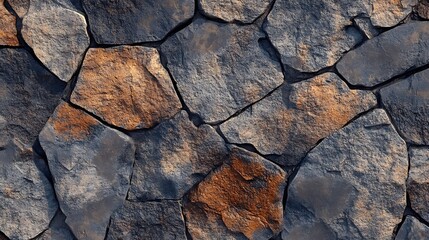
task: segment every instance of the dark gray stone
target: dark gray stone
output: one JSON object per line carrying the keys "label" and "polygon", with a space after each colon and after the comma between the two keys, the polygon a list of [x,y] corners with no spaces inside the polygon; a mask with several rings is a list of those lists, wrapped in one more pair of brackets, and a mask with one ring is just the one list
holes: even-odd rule
{"label": "dark gray stone", "polygon": [[411,216],[407,216],[404,222],[399,230],[395,239],[396,240],[418,240],[429,239],[429,227],[420,222],[415,218]]}
{"label": "dark gray stone", "polygon": [[365,35],[368,39],[374,38],[380,34],[379,30],[374,27],[370,19],[366,17],[357,17],[353,19],[353,20],[355,24]]}
{"label": "dark gray stone", "polygon": [[66,223],[65,224],[66,216],[60,211],[62,210],[58,210],[57,214],[55,216],[51,221],[49,229],[47,230],[41,235],[34,240],[74,240],[76,239]]}
{"label": "dark gray stone", "polygon": [[427,221],[429,221],[429,147],[416,148],[412,147],[409,154],[410,156],[410,164],[409,177],[407,183],[407,188],[409,195],[411,206],[411,208]]}

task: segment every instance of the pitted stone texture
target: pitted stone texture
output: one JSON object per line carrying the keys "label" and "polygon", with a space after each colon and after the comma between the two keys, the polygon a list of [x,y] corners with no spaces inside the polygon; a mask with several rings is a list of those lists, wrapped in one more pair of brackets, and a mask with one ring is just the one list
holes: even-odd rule
{"label": "pitted stone texture", "polygon": [[262,154],[271,154],[284,155],[277,161],[282,165],[296,165],[316,143],[344,125],[354,117],[376,105],[376,98],[371,92],[356,90],[350,90],[347,86],[339,77],[332,73],[327,73],[302,82],[283,86],[236,117],[227,121],[219,127],[230,143],[251,144]]}
{"label": "pitted stone texture", "polygon": [[405,140],[408,142],[421,145],[429,145],[429,70],[425,70],[399,82],[384,88],[380,91],[383,104],[392,117],[394,122],[402,136],[404,136]]}
{"label": "pitted stone texture", "polygon": [[218,18],[228,22],[238,21],[244,23],[251,23],[264,13],[268,8],[272,0],[209,0],[199,0],[199,5],[204,14],[210,17]]}
{"label": "pitted stone texture", "polygon": [[59,3],[52,1],[36,0],[31,2],[29,9],[23,20],[22,34],[25,41],[33,50],[37,57],[45,66],[62,80],[66,82],[69,81],[74,73],[78,68],[83,58],[85,52],[89,45],[90,40],[86,30],[87,25],[84,16],[75,10],[65,7]]}
{"label": "pitted stone texture", "polygon": [[53,219],[52,220],[49,229],[47,230],[41,235],[34,240],[75,240],[75,238],[73,234],[66,223],[65,222],[66,216],[59,210]]}
{"label": "pitted stone texture", "polygon": [[36,166],[34,161],[40,161],[39,157],[33,153],[32,149],[15,139],[8,144],[5,149],[0,149],[0,231],[4,233],[9,239],[25,240],[34,238],[48,228],[50,222],[58,208],[54,190],[48,180]]}
{"label": "pitted stone texture", "polygon": [[171,239],[180,240],[186,240],[185,227],[179,202],[175,201],[163,201],[159,202],[149,202],[139,203],[127,202],[113,214],[107,237],[107,240],[125,239],[129,240],[134,239],[157,240],[167,240]]}
{"label": "pitted stone texture", "polygon": [[337,65],[338,71],[350,84],[371,87],[384,82],[413,68],[420,67],[429,63],[429,30],[429,22],[412,22],[394,28],[366,42],[358,48],[347,53]]}
{"label": "pitted stone texture", "polygon": [[194,189],[190,193],[184,205],[184,211],[187,221],[187,227],[193,239],[268,239],[281,231],[283,213],[282,203],[283,193],[286,183],[286,173],[274,164],[256,154],[237,148],[232,148],[230,158],[218,169],[213,172]]}
{"label": "pitted stone texture", "polygon": [[422,148],[410,148],[410,169],[409,176],[407,184],[408,191],[411,204],[411,208],[427,221],[429,220],[429,147]]}
{"label": "pitted stone texture", "polygon": [[83,6],[89,18],[89,23],[92,32],[97,43],[102,44],[126,44],[161,40],[173,29],[193,17],[194,13],[195,4],[193,0],[173,0],[151,1],[146,1],[124,0],[120,1],[102,0],[83,0]]}
{"label": "pitted stone texture", "polygon": [[415,218],[411,216],[407,216],[404,222],[399,230],[395,239],[396,240],[418,240],[429,239],[429,227],[420,222]]}
{"label": "pitted stone texture", "polygon": [[112,48],[98,48],[90,49],[87,53],[83,65],[79,74],[76,86],[71,96],[71,101],[76,104],[95,114],[110,124],[129,130],[132,130],[151,127],[165,119],[170,118],[180,111],[181,104],[168,73],[161,64],[157,49],[135,46],[121,46]]}
{"label": "pitted stone texture", "polygon": [[70,227],[75,236],[79,239],[104,239],[111,214],[123,204],[128,190],[131,175],[135,149],[132,140],[124,134],[105,126],[82,111],[74,108],[64,102],[59,105],[39,136],[41,145],[45,151],[48,158],[49,167],[52,173],[56,192],[61,209],[67,217],[66,222]]}
{"label": "pitted stone texture", "polygon": [[359,118],[324,140],[308,154],[289,187],[285,213],[285,229],[282,234],[282,239],[295,239],[310,240],[312,236],[319,236],[318,239],[383,239],[390,240],[395,227],[401,222],[403,212],[406,206],[406,184],[408,165],[407,146],[392,126],[386,113],[382,109],[377,109]]}
{"label": "pitted stone texture", "polygon": [[136,162],[134,168],[130,192],[128,198],[132,200],[180,199],[193,185],[199,182],[213,169],[222,164],[223,159],[228,155],[228,150],[223,140],[216,132],[213,128],[207,125],[202,125],[198,128],[190,121],[186,112],[182,111],[173,119],[166,122],[162,123],[152,130],[146,132],[131,134],[137,145]]}
{"label": "pitted stone texture", "polygon": [[16,20],[15,16],[6,9],[4,5],[4,0],[0,0],[0,45],[11,46],[18,46],[19,42],[17,36],[16,24]]}
{"label": "pitted stone texture", "polygon": [[161,52],[166,55],[168,67],[186,104],[192,112],[199,114],[205,122],[218,122],[226,119],[246,106],[260,99],[284,82],[280,64],[270,57],[268,53],[259,45],[258,40],[265,36],[254,26],[241,26],[224,24],[198,19],[186,28],[167,40],[161,47]]}
{"label": "pitted stone texture", "polygon": [[325,67],[331,66],[335,64],[345,52],[349,50],[362,40],[360,35],[357,30],[351,27],[353,18],[358,16],[365,15],[370,17],[373,25],[383,27],[391,27],[397,24],[409,14],[412,10],[412,6],[416,4],[418,0],[359,0],[355,1],[341,0],[337,1],[329,0],[316,1],[308,0],[279,0],[274,3],[274,8],[268,16],[265,28],[273,44],[280,53],[283,63],[300,71],[307,72],[315,72]]}

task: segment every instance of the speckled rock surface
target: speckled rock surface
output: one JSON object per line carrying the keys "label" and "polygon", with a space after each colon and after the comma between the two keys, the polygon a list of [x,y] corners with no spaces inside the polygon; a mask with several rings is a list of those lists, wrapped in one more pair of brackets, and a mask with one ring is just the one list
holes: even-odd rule
{"label": "speckled rock surface", "polygon": [[417,148],[414,147],[410,149],[410,167],[409,176],[408,180],[407,185],[411,206],[417,213],[427,221],[429,220],[429,147],[425,147]]}
{"label": "speckled rock surface", "polygon": [[12,46],[18,46],[19,42],[17,36],[16,21],[16,17],[10,12],[6,9],[4,4],[4,0],[0,0],[0,26],[2,26],[0,29],[0,47],[1,45]]}

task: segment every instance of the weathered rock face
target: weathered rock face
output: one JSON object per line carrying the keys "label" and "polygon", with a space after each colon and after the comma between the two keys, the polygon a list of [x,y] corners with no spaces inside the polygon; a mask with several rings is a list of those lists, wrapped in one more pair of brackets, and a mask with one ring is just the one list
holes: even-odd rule
{"label": "weathered rock face", "polygon": [[79,66],[83,58],[83,56],[90,43],[89,37],[86,31],[87,26],[84,16],[71,8],[67,8],[60,4],[53,1],[36,0],[31,2],[29,9],[23,20],[22,34],[24,39],[31,48],[42,63],[62,80],[68,82]]}
{"label": "weathered rock face", "polygon": [[174,0],[152,1],[143,1],[125,0],[121,1],[99,0],[83,0],[83,6],[89,18],[89,22],[92,32],[97,43],[104,44],[127,44],[140,42],[157,41],[163,39],[169,32],[182,23],[192,18],[194,14],[195,4],[193,0]]}
{"label": "weathered rock face", "polygon": [[[19,17],[22,18],[26,15],[30,7],[31,2],[41,1],[39,0],[7,0],[10,5]],[[81,0],[55,0],[55,3],[59,4],[65,7],[70,9],[75,10],[77,9],[81,11]]]}
{"label": "weathered rock face", "polygon": [[137,152],[131,187],[128,198],[134,200],[180,199],[193,185],[199,182],[212,170],[221,164],[227,155],[228,151],[223,140],[216,132],[213,128],[207,125],[203,125],[197,128],[193,124],[189,119],[186,112],[182,111],[173,119],[159,125],[155,128],[147,132],[131,134],[137,143]]}
{"label": "weathered rock face", "polygon": [[168,73],[161,64],[158,52],[153,48],[125,46],[118,47],[90,49],[87,53],[75,88],[71,96],[71,101],[100,117],[110,124],[129,130],[152,127],[156,124],[165,119],[170,118],[176,114],[181,108],[181,104],[179,99],[175,92],[172,81]]}
{"label": "weathered rock face", "polygon": [[420,222],[415,218],[411,216],[407,216],[398,233],[395,239],[396,240],[415,240],[428,239],[429,237],[429,227]]}
{"label": "weathered rock face", "polygon": [[372,93],[358,90],[350,90],[342,80],[332,73],[327,73],[305,81],[283,86],[271,95],[257,103],[236,117],[227,121],[219,127],[229,142],[242,144],[247,143],[252,144],[261,154],[270,154],[285,155],[279,163],[283,165],[296,165],[318,141],[340,128],[358,114],[376,105],[376,98]]}
{"label": "weathered rock face", "polygon": [[134,146],[132,140],[124,134],[105,126],[84,112],[76,109],[64,102],[59,105],[39,136],[41,145],[45,151],[48,158],[49,167],[54,179],[54,185],[61,209],[67,217],[66,222],[78,239],[104,239],[111,214],[123,204],[128,190],[134,159]]}
{"label": "weathered rock face", "polygon": [[416,7],[418,15],[423,18],[425,19],[429,19],[429,1],[427,0],[420,0],[419,3],[420,4]]}
{"label": "weathered rock face", "polygon": [[289,186],[285,214],[285,229],[282,235],[282,239],[314,239],[313,236],[319,236],[319,239],[391,239],[395,226],[401,222],[402,214],[406,206],[406,193],[405,182],[407,178],[408,160],[406,144],[393,128],[386,113],[382,110],[378,109],[359,118],[341,130],[333,134],[324,140],[308,154],[295,177]]}
{"label": "weathered rock face", "polygon": [[238,21],[244,23],[252,23],[258,17],[262,15],[268,8],[272,0],[232,0],[218,0],[214,1],[210,0],[199,0],[199,6],[205,15],[216,18],[221,19],[228,22]]}
{"label": "weathered rock face", "polygon": [[19,42],[17,36],[16,24],[16,20],[15,16],[10,13],[5,7],[4,4],[4,0],[0,0],[0,27],[1,25],[0,32],[0,45],[13,46],[18,46]]}
{"label": "weathered rock face", "polygon": [[422,66],[429,63],[429,49],[426,47],[429,43],[429,23],[425,22],[413,22],[396,27],[382,34],[378,37],[366,42],[358,48],[346,54],[336,66],[341,75],[343,75],[347,81],[353,85],[357,85],[371,87],[384,82],[410,69]]}
{"label": "weathered rock face", "polygon": [[175,201],[163,201],[159,202],[151,202],[139,203],[127,202],[113,214],[111,222],[107,236],[107,240],[126,239],[144,239],[151,240],[166,239],[186,240],[185,227],[179,202]]}
{"label": "weathered rock face", "polygon": [[351,19],[360,15],[366,15],[370,17],[373,25],[383,27],[391,27],[397,24],[411,12],[412,6],[416,4],[418,0],[362,0],[354,1],[342,0],[338,1],[326,0],[321,1],[303,0],[280,0],[275,2],[274,7],[267,19],[265,30],[266,30],[272,42],[281,54],[282,63],[304,72],[315,72],[325,67],[331,66],[340,59],[344,52],[349,50],[362,40],[357,30],[351,27],[352,23]]}
{"label": "weathered rock face", "polygon": [[75,240],[75,238],[73,234],[70,230],[67,224],[65,223],[66,217],[63,213],[59,210],[53,219],[52,220],[49,229],[44,232],[42,232],[44,233],[35,239],[38,240],[52,240],[56,239],[67,240]]}
{"label": "weathered rock face", "polygon": [[424,144],[429,145],[429,70],[425,70],[399,82],[384,88],[380,90],[382,102],[392,117],[401,134],[409,142],[417,144]]}
{"label": "weathered rock face", "polygon": [[258,45],[258,40],[264,36],[255,26],[240,26],[223,24],[197,19],[192,24],[169,39],[161,47],[161,52],[166,55],[168,61],[167,65],[173,76],[184,100],[191,111],[198,114],[207,122],[216,122],[224,120],[246,106],[260,99],[281,84],[283,80],[280,64],[270,57],[268,53]]}
{"label": "weathered rock face", "polygon": [[422,148],[410,148],[410,168],[408,181],[407,186],[408,191],[412,209],[416,211],[422,217],[427,221],[429,220],[429,147]]}
{"label": "weathered rock face", "polygon": [[268,239],[280,231],[282,223],[282,200],[284,188],[286,184],[286,174],[279,167],[256,154],[237,148],[233,148],[229,159],[218,169],[213,172],[190,193],[184,207],[184,211],[187,221],[187,227],[193,239]]}

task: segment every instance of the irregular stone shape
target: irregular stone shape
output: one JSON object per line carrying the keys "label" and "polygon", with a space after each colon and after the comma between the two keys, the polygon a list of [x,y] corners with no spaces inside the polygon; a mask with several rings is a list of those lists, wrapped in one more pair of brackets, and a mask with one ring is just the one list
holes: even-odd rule
{"label": "irregular stone shape", "polygon": [[29,9],[23,20],[22,35],[27,44],[31,47],[38,58],[45,66],[62,80],[67,82],[78,68],[83,58],[85,51],[89,46],[90,40],[86,30],[87,25],[84,16],[78,12],[73,10],[53,1],[36,0],[32,1]]}
{"label": "irregular stone shape", "polygon": [[411,208],[427,221],[429,220],[429,147],[422,148],[410,148],[410,167],[409,176],[407,184],[407,187],[411,204]]}
{"label": "irregular stone shape", "polygon": [[188,115],[185,111],[181,111],[175,118],[166,122],[162,123],[152,130],[145,132],[132,134],[133,139],[137,142],[137,151],[130,191],[127,199],[140,200],[179,199],[195,184],[199,182],[213,169],[222,164],[223,159],[228,155],[228,150],[223,140],[216,132],[213,128],[208,125],[201,125],[197,129],[189,119]]}
{"label": "irregular stone shape", "polygon": [[97,43],[102,44],[128,44],[132,43],[162,40],[167,34],[176,27],[192,18],[194,14],[195,4],[193,0],[174,0],[152,1],[144,1],[124,0],[120,1],[102,0],[83,0],[83,6],[88,16],[92,32]]}
{"label": "irregular stone shape", "polygon": [[366,42],[358,48],[347,53],[336,66],[339,72],[350,84],[355,85],[371,87],[384,82],[410,69],[422,66],[429,63],[429,49],[426,47],[429,43],[429,22],[412,22],[397,27],[385,32],[377,37]]}
{"label": "irregular stone shape", "polygon": [[185,226],[184,223],[179,202],[175,201],[162,201],[160,202],[149,202],[139,203],[127,202],[113,214],[111,222],[107,236],[107,240],[126,239],[145,239],[150,240],[169,239],[186,240]]}
{"label": "irregular stone shape", "polygon": [[417,240],[428,239],[429,237],[429,227],[420,222],[415,218],[411,216],[407,216],[404,222],[399,230],[395,240]]}
{"label": "irregular stone shape", "polygon": [[286,174],[281,168],[256,154],[237,148],[232,148],[230,158],[218,169],[213,172],[194,189],[190,193],[188,199],[184,206],[184,211],[187,221],[187,227],[193,239],[269,239],[281,230],[283,214],[282,202],[283,194],[286,183]]}
{"label": "irregular stone shape", "polygon": [[285,212],[285,229],[282,234],[282,239],[294,239],[309,240],[313,236],[319,235],[318,239],[391,239],[394,229],[401,221],[406,204],[406,184],[408,165],[407,146],[392,126],[386,113],[379,108],[354,121],[339,131],[326,138],[307,155],[293,180],[289,186]]}
{"label": "irregular stone shape", "polygon": [[224,120],[246,106],[260,99],[284,82],[280,64],[274,59],[270,58],[269,53],[260,47],[257,41],[265,36],[254,26],[241,26],[224,24],[197,19],[189,26],[168,39],[161,47],[161,52],[167,56],[167,64],[176,82],[184,101],[192,112],[199,114],[207,122],[216,122]]}
{"label": "irregular stone shape", "polygon": [[16,20],[15,16],[10,13],[5,7],[4,4],[4,0],[0,0],[0,27],[1,25],[0,32],[0,45],[13,46],[18,46],[19,42],[17,36],[16,24]]}
{"label": "irregular stone shape", "polygon": [[251,0],[219,0],[215,1],[209,0],[199,0],[199,5],[204,14],[210,17],[218,18],[228,22],[238,21],[244,23],[251,23],[264,13],[268,8],[272,0],[257,0],[259,1]]}
{"label": "irregular stone shape", "polygon": [[282,165],[296,165],[316,143],[344,125],[354,117],[376,105],[376,98],[371,92],[356,90],[350,90],[347,86],[339,77],[332,73],[326,73],[305,81],[284,86],[277,90],[236,117],[231,119],[220,125],[220,129],[230,143],[251,144],[264,155],[271,154],[284,155],[277,161]]}
{"label": "irregular stone shape", "polygon": [[75,240],[75,238],[73,234],[70,230],[67,224],[65,223],[66,217],[63,213],[59,210],[53,219],[50,225],[50,228],[44,232],[42,232],[44,233],[35,239],[38,240],[57,240],[55,239],[62,240]]}
{"label": "irregular stone shape", "polygon": [[[31,0],[7,0],[10,5],[19,17],[22,18],[26,15],[30,7]],[[71,8],[72,10],[81,9],[80,4],[81,6],[81,0],[54,0],[56,4],[57,3],[67,8]]]}
{"label": "irregular stone shape", "polygon": [[379,35],[379,31],[373,26],[371,21],[369,18],[363,17],[357,17],[353,19],[354,22],[357,26],[365,35],[368,39],[374,38],[375,37]]}
{"label": "irregular stone shape", "polygon": [[429,145],[429,69],[415,74],[407,79],[401,81],[384,88],[380,91],[383,104],[392,117],[394,122],[402,136],[409,142],[417,144],[424,144]]}
{"label": "irregular stone shape", "polygon": [[419,3],[419,4],[416,9],[419,16],[425,19],[429,19],[429,1],[427,0],[420,0]]}
{"label": "irregular stone shape", "polygon": [[33,150],[15,138],[5,149],[0,148],[0,231],[4,233],[9,239],[32,239],[48,228],[50,222],[58,208],[58,204],[56,200],[55,193],[49,181],[35,165],[35,161],[39,161],[38,156],[33,153]]}
{"label": "irregular stone shape", "polygon": [[[416,4],[418,0],[359,0],[355,1],[341,0],[324,0],[320,1],[306,0],[279,0],[275,2],[272,12],[268,16],[265,28],[273,44],[279,51],[283,63],[300,71],[307,72],[315,72],[325,67],[331,66],[335,64],[345,52],[349,50],[362,40],[360,34],[353,28],[351,28],[352,23],[351,19],[358,16],[369,16],[374,26],[385,27],[391,27],[397,24],[409,14],[412,10],[412,6]],[[404,33],[403,37],[408,36]]]}
{"label": "irregular stone shape", "polygon": [[93,48],[88,51],[81,69],[76,86],[71,96],[71,101],[100,117],[110,124],[129,130],[133,130],[143,128],[149,128],[165,119],[170,118],[180,111],[181,105],[180,101],[175,92],[172,81],[168,73],[161,64],[159,55],[156,49],[136,46],[121,46],[112,48]]}
{"label": "irregular stone shape", "polygon": [[63,102],[59,105],[39,136],[41,145],[45,151],[48,159],[49,167],[52,173],[56,192],[62,212],[67,216],[66,222],[78,239],[104,239],[111,214],[123,204],[128,190],[131,175],[135,149],[132,140],[121,132],[108,128],[87,114]]}

